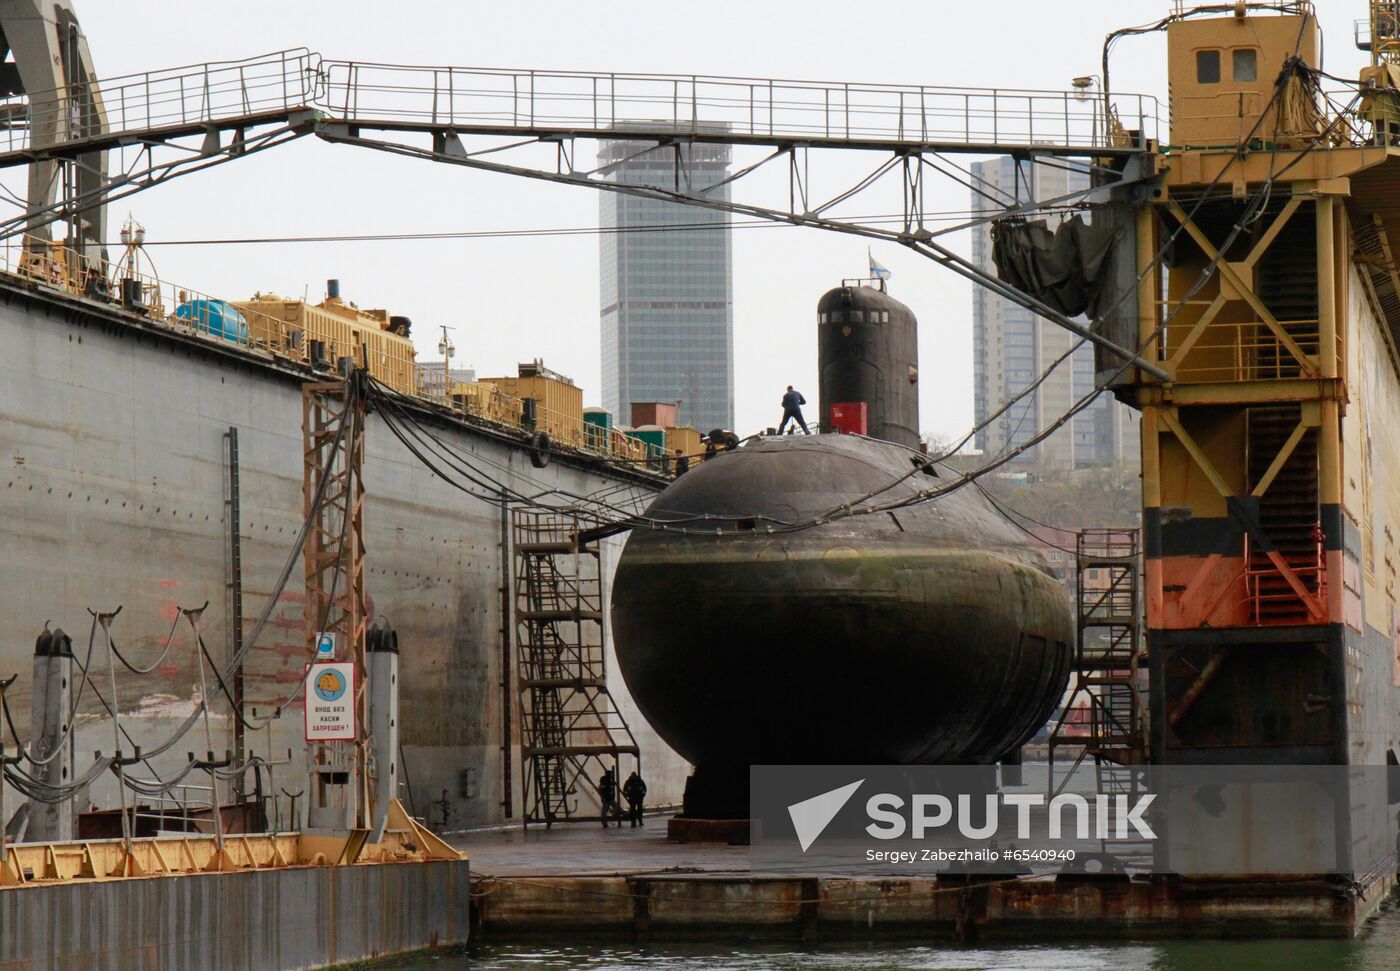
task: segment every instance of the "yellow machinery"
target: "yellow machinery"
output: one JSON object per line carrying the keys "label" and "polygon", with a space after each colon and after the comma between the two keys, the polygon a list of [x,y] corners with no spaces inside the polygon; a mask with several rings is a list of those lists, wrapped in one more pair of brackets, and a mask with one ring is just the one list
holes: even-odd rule
{"label": "yellow machinery", "polygon": [[406,319],[391,317],[386,310],[362,310],[338,296],[338,286],[333,286],[331,295],[317,305],[272,294],[257,294],[250,300],[233,303],[235,307],[247,312],[249,332],[254,344],[267,347],[274,353],[333,371],[341,358],[348,357],[365,366],[376,379],[405,394],[415,394],[415,350],[408,336]]}
{"label": "yellow machinery", "polygon": [[567,378],[544,367],[540,361],[520,365],[518,377],[497,377],[484,379],[502,393],[517,399],[533,399],[536,403],[536,427],[550,436],[552,443],[583,449],[587,444],[583,416],[582,390]]}

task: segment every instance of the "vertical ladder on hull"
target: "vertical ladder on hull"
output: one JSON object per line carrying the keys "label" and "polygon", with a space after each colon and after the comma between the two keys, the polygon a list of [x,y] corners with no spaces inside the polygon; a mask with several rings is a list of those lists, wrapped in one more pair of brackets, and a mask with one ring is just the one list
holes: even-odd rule
{"label": "vertical ladder on hull", "polygon": [[615,708],[606,684],[603,568],[598,543],[580,541],[580,519],[563,513],[520,509],[513,511],[513,542],[516,560],[515,603],[523,783],[523,823],[601,820],[596,784],[605,771],[613,771],[620,788],[622,756],[630,756],[640,771],[639,749],[623,715]]}
{"label": "vertical ladder on hull", "polygon": [[1050,736],[1050,788],[1054,790],[1054,765],[1057,748],[1077,748],[1078,752],[1066,780],[1087,757],[1094,760],[1102,791],[1129,791],[1135,784],[1132,767],[1146,763],[1146,707],[1139,681],[1142,659],[1139,536],[1137,529],[1098,528],[1079,531],[1076,543],[1076,588],[1077,640],[1075,664],[1069,696]]}

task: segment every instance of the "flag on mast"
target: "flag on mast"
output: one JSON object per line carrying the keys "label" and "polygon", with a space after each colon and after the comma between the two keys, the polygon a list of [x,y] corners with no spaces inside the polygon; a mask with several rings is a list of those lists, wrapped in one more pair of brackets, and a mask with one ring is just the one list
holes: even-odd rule
{"label": "flag on mast", "polygon": [[871,277],[883,281],[887,281],[892,276],[892,272],[881,264],[874,260],[873,255],[868,247],[869,270]]}

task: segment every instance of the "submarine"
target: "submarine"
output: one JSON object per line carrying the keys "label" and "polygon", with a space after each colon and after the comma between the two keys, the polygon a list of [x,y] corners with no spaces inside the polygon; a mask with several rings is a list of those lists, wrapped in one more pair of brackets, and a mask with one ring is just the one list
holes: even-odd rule
{"label": "submarine", "polygon": [[[909,308],[875,287],[848,282],[824,295],[818,306],[821,434],[764,436],[717,454],[680,477],[652,501],[646,516],[667,528],[632,530],[615,569],[611,611],[614,644],[621,673],[640,711],[663,739],[692,764],[682,816],[707,819],[747,818],[750,764],[990,764],[1009,758],[1045,724],[1064,694],[1070,673],[1074,627],[1066,593],[1043,559],[974,486],[926,499],[924,491],[957,481],[959,474],[918,451],[917,322]],[[855,427],[833,428],[833,413]]]}

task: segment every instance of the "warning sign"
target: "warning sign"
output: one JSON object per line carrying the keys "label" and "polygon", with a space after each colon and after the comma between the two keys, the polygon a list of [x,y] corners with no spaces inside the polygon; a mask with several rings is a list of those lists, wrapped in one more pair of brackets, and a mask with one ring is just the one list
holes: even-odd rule
{"label": "warning sign", "polygon": [[350,662],[313,663],[307,667],[305,718],[305,737],[307,741],[354,740],[356,736],[354,689],[354,664]]}

